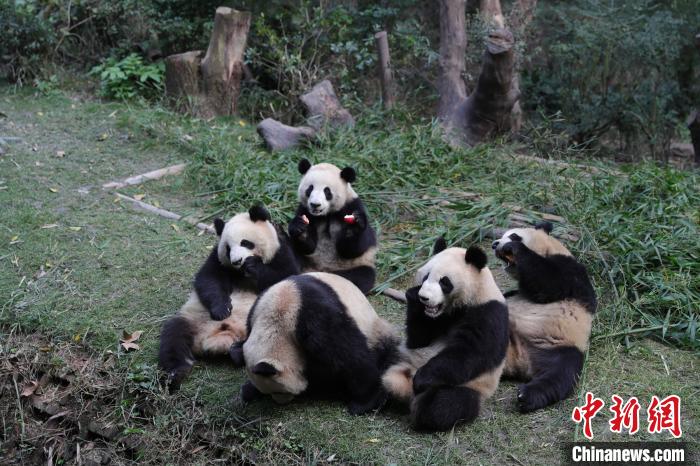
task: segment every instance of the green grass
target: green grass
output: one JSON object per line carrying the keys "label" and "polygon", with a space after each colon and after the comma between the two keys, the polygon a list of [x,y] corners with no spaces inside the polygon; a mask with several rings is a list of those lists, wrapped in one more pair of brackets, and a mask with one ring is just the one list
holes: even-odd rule
{"label": "green grass", "polygon": [[[199,363],[179,394],[171,397],[157,388],[156,357],[160,324],[185,301],[192,277],[215,240],[187,226],[131,210],[100,189],[101,183],[183,161],[192,163],[187,176],[170,178],[125,190],[172,210],[205,218],[245,209],[255,200],[263,200],[281,222],[295,206],[296,163],[300,157],[358,167],[357,189],[365,198],[381,237],[379,284],[404,288],[437,235],[445,233],[450,241],[463,244],[478,240],[486,228],[506,225],[507,203],[564,215],[570,224],[556,226],[555,232],[578,230],[582,240],[570,246],[591,269],[602,303],[580,393],[590,390],[609,403],[609,395],[638,396],[644,407],[651,394],[682,396],[684,440],[700,439],[700,411],[697,352],[674,348],[697,349],[697,341],[684,326],[698,309],[697,262],[697,176],[643,165],[624,169],[628,177],[602,174],[586,177],[578,170],[546,167],[513,157],[514,147],[500,144],[467,151],[446,148],[430,123],[411,125],[395,116],[371,113],[361,116],[361,128],[323,141],[311,149],[273,155],[261,150],[251,125],[224,121],[202,122],[143,107],[100,103],[77,96],[37,96],[0,89],[0,105],[7,118],[0,119],[0,134],[25,138],[0,159],[0,344],[9,333],[41,334],[58,345],[70,343],[115,365],[103,367],[105,379],[116,378],[119,389],[105,403],[128,429],[139,431],[144,443],[136,455],[142,462],[208,462],[218,458],[259,462],[314,463],[329,459],[362,463],[543,464],[560,457],[560,444],[575,439],[578,432],[569,417],[577,396],[527,417],[515,412],[515,384],[504,382],[477,422],[448,434],[422,435],[409,430],[405,414],[397,408],[371,416],[350,417],[340,403],[301,400],[283,408],[266,402],[243,407],[236,397],[244,375],[222,362]],[[404,308],[380,295],[370,298],[379,314],[400,326]],[[123,330],[143,330],[140,352],[119,352],[117,339]],[[11,390],[0,401],[4,420],[18,419]],[[649,335],[661,340],[662,331],[643,330],[663,323],[669,314],[664,345],[637,337]],[[595,419],[596,438],[626,440],[605,432],[605,415]],[[455,190],[483,193],[479,202],[457,197]],[[507,283],[495,258],[490,262],[502,284]],[[130,462],[128,454],[116,449],[119,462]],[[640,433],[634,439],[667,438]]]}

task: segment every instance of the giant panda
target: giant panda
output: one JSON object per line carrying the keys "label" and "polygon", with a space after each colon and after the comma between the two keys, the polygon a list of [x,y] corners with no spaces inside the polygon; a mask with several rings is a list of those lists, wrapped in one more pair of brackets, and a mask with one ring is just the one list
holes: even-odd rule
{"label": "giant panda", "polygon": [[338,274],[353,282],[363,293],[367,294],[375,284],[375,259],[377,244],[375,232],[369,223],[364,205],[350,184],[356,180],[356,171],[350,167],[341,169],[331,164],[323,163],[312,166],[308,160],[302,159],[298,165],[298,170],[303,176],[298,187],[299,204],[295,216],[289,223],[288,230],[294,248],[301,258],[304,271],[320,271]]}
{"label": "giant panda", "polygon": [[376,314],[366,297],[352,282],[338,275],[315,271],[291,277],[272,286],[258,298],[248,317],[248,337],[233,362],[245,365],[249,379],[241,388],[241,400],[248,402],[262,395],[270,395],[277,403],[286,403],[303,393],[318,397],[347,400],[349,413],[360,414],[377,409],[387,400],[381,382],[381,374],[394,361],[399,340],[395,329]]}
{"label": "giant panda", "polygon": [[597,305],[596,295],[585,267],[577,261],[562,243],[550,235],[552,228],[552,223],[544,222],[532,228],[517,228],[509,230],[498,240],[494,241],[493,248],[497,257],[505,262],[507,272],[518,280],[518,291],[506,293],[510,319],[510,339],[504,375],[528,381],[518,386],[518,404],[521,412],[530,412],[549,405],[567,397],[572,391],[582,370],[593,318]]}
{"label": "giant panda", "polygon": [[455,247],[447,248],[444,239],[439,239],[435,244],[433,257],[416,272],[416,286],[407,290],[406,339],[401,349],[400,361],[388,369],[383,376],[384,387],[394,398],[410,403],[410,417],[413,428],[422,431],[442,431],[451,429],[456,423],[472,421],[478,416],[482,400],[492,396],[498,385],[504,365],[508,340],[508,311],[505,300],[486,264],[488,259],[482,249],[474,246],[467,249]]}
{"label": "giant panda", "polygon": [[179,312],[164,324],[160,337],[159,360],[160,367],[167,373],[171,388],[177,388],[189,372],[194,362],[194,356],[211,356],[226,355],[232,344],[246,338],[246,321],[249,310],[261,291],[290,275],[299,273],[299,265],[285,232],[271,223],[269,213],[263,207],[254,206],[246,213],[239,213],[226,222],[218,218],[213,221],[219,240],[194,278],[194,290]]}

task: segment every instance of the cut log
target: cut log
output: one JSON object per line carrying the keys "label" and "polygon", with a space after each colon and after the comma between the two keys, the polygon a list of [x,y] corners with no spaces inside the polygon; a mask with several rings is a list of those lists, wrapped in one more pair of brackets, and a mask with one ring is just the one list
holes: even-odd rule
{"label": "cut log", "polygon": [[251,19],[250,13],[238,11],[227,7],[219,7],[216,11],[212,33],[206,55],[201,51],[192,51],[166,57],[165,84],[166,95],[178,110],[188,112],[194,115],[209,118],[217,116],[230,116],[236,113],[241,80],[244,70],[243,58]]}
{"label": "cut log", "polygon": [[394,103],[393,86],[393,75],[391,66],[388,39],[386,31],[382,31],[375,34],[375,39],[378,55],[378,70],[382,93],[382,102],[385,109],[391,109]]}
{"label": "cut log", "polygon": [[302,95],[300,99],[306,110],[308,118],[308,124],[318,130],[326,126],[335,128],[345,126],[353,128],[355,121],[351,114],[341,104],[334,91],[332,84],[327,79],[317,84],[307,93]]}
{"label": "cut log", "polygon": [[251,14],[226,7],[218,7],[215,14],[214,26],[206,54],[201,63],[203,89],[206,99],[206,103],[201,112],[203,116],[229,116],[235,114],[237,109],[237,99],[240,92],[240,84],[243,73],[243,60],[251,18]]}
{"label": "cut log", "polygon": [[400,291],[392,288],[388,288],[384,290],[383,289],[382,294],[397,301],[402,303],[406,303],[407,301],[406,297],[405,292]]}
{"label": "cut log", "polygon": [[216,233],[213,226],[202,223],[195,220],[155,206],[122,194],[117,192],[116,195],[120,200],[128,201],[134,208],[158,215],[162,217],[177,221],[183,221],[203,231],[214,234]]}
{"label": "cut log", "polygon": [[257,131],[265,142],[268,149],[274,151],[290,149],[298,146],[311,140],[315,137],[316,131],[314,128],[306,126],[298,127],[289,126],[271,118],[267,118],[258,124]]}
{"label": "cut log", "polygon": [[203,51],[192,51],[169,56],[165,60],[165,92],[172,105],[179,111],[196,114],[202,98],[200,90],[200,67]]}

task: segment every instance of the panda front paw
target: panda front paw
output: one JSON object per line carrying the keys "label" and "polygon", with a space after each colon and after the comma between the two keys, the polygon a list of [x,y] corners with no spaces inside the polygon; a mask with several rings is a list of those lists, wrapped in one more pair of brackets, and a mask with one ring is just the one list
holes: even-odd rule
{"label": "panda front paw", "polygon": [[249,379],[243,385],[240,392],[241,400],[246,403],[250,402],[262,396],[262,394],[254,385]]}
{"label": "panda front paw", "polygon": [[291,221],[288,226],[288,231],[291,238],[297,238],[303,235],[307,232],[309,224],[304,220],[304,216],[295,216]]}
{"label": "panda front paw", "polygon": [[416,372],[413,378],[413,391],[415,396],[423,392],[432,386],[437,384],[433,376],[425,366],[423,366]]}
{"label": "panda front paw", "polygon": [[250,256],[245,259],[241,268],[241,269],[246,277],[256,280],[261,266],[263,265],[262,258],[255,256]]}
{"label": "panda front paw", "polygon": [[215,306],[210,309],[210,315],[213,320],[220,321],[225,319],[229,317],[231,313],[231,307],[230,303],[226,303],[221,305]]}
{"label": "panda front paw", "polygon": [[405,293],[407,301],[408,302],[414,304],[420,304],[419,296],[418,296],[420,288],[422,287],[419,286],[414,286],[414,287],[407,289]]}

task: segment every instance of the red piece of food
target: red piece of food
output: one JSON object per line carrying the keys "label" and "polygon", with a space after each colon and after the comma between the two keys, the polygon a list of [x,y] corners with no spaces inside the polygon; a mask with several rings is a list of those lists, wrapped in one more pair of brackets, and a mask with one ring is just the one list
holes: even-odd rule
{"label": "red piece of food", "polygon": [[343,218],[344,222],[350,224],[351,224],[355,223],[355,219],[354,215],[350,214],[351,215],[345,215]]}
{"label": "red piece of food", "polygon": [[306,215],[302,215],[302,219],[304,223],[308,225],[310,222],[307,216]]}

